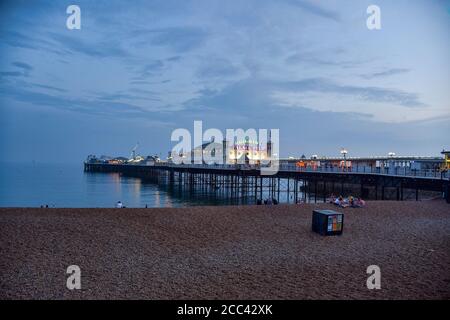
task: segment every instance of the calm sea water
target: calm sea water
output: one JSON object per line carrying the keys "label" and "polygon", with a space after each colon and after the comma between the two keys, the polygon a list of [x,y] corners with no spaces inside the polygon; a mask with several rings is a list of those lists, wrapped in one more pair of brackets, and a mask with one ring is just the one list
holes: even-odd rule
{"label": "calm sea water", "polygon": [[32,163],[24,164],[2,163],[0,167],[0,207],[38,207],[42,205],[49,205],[49,207],[114,207],[116,202],[120,200],[128,207],[175,207],[206,204],[224,204],[222,200],[204,197],[197,198],[189,195],[172,192],[149,182],[145,182],[138,178],[128,177],[115,173],[86,173],[83,169],[83,164],[52,164]]}

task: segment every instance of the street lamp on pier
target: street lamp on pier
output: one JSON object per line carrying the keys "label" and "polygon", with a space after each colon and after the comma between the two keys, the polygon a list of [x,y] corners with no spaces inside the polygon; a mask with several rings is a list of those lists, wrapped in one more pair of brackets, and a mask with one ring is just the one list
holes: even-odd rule
{"label": "street lamp on pier", "polygon": [[341,148],[340,154],[341,153],[343,155],[344,159],[344,171],[347,171],[346,156],[348,152],[345,148]]}

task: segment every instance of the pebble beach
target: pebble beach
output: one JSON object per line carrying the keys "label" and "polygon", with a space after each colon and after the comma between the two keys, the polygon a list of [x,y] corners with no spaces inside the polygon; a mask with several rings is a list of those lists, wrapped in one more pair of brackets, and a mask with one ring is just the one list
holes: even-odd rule
{"label": "pebble beach", "polygon": [[[450,205],[441,200],[425,201],[369,201],[365,208],[338,208],[330,204],[315,204],[260,206],[215,206],[176,208],[122,209],[0,208],[0,299],[450,299]],[[311,231],[311,217],[313,209],[331,209],[345,213],[344,230],[341,236],[322,236]],[[66,286],[66,268],[71,265],[78,265],[81,270],[81,290],[69,290]],[[378,265],[381,271],[381,290],[369,290],[366,285],[367,269],[371,265]]]}

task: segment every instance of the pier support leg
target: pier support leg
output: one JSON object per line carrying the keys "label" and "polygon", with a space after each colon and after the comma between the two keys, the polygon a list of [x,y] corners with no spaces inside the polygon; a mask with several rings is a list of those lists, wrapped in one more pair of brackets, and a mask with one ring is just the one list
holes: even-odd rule
{"label": "pier support leg", "polygon": [[253,177],[254,181],[254,194],[255,202],[257,201],[258,187],[258,181],[257,176],[255,176]]}
{"label": "pier support leg", "polygon": [[280,178],[278,178],[277,181],[277,200],[279,203],[280,195]]}
{"label": "pier support leg", "polygon": [[259,179],[260,185],[260,199],[263,200],[263,178],[261,175]]}
{"label": "pier support leg", "polygon": [[314,202],[317,203],[317,190],[318,192],[317,184],[318,186],[317,180],[315,180],[314,193]]}
{"label": "pier support leg", "polygon": [[287,182],[287,203],[289,203],[290,191],[290,180],[288,177]]}
{"label": "pier support leg", "polygon": [[298,181],[296,178],[294,181],[294,201],[296,205],[298,201]]}

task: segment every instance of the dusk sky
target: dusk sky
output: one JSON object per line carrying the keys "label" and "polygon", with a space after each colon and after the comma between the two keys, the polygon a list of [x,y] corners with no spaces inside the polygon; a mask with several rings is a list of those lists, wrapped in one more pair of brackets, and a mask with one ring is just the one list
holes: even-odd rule
{"label": "dusk sky", "polygon": [[[347,147],[350,156],[370,156],[387,154],[437,156],[443,148],[450,149],[450,1],[379,1],[259,0],[201,1],[16,1],[1,1],[0,8],[0,136],[1,161],[80,162],[90,154],[128,156],[137,141],[140,145],[137,153],[166,155],[175,143],[170,141],[171,132],[177,128],[193,129],[193,120],[202,120],[205,128],[280,128],[280,156],[339,156],[340,147]],[[76,3],[81,9],[81,30],[68,30],[66,7]],[[381,30],[368,30],[366,9],[373,3],[381,8]]]}

